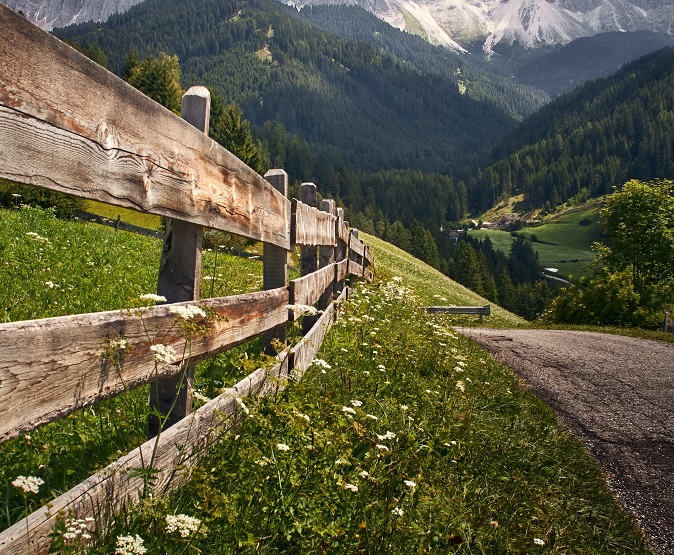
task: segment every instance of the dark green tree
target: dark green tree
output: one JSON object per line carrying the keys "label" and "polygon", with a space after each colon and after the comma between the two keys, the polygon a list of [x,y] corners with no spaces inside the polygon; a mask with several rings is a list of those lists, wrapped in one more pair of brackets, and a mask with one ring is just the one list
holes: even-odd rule
{"label": "dark green tree", "polygon": [[129,76],[127,80],[130,84],[157,102],[175,113],[180,115],[182,99],[182,89],[180,84],[181,72],[179,60],[176,55],[170,56],[162,52],[157,56],[148,53],[145,58],[129,68]]}
{"label": "dark green tree", "polygon": [[212,138],[240,159],[259,174],[263,175],[270,167],[268,150],[262,143],[252,135],[249,121],[243,118],[243,113],[240,107],[234,103],[225,106],[221,96],[214,90],[210,88],[211,98],[210,129],[209,134]]}

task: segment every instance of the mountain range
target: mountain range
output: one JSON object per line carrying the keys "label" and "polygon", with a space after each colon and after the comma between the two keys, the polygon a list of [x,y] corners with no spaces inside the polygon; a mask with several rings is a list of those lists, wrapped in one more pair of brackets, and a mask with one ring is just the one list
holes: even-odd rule
{"label": "mountain range", "polygon": [[481,42],[485,55],[490,58],[499,43],[511,44],[517,43],[528,48],[565,44],[579,38],[612,31],[621,32],[647,30],[667,34],[674,32],[674,4],[666,0],[439,0],[286,0],[288,4],[299,8],[311,5],[338,4],[357,4],[394,26],[425,37],[429,42],[466,52],[465,43]]}
{"label": "mountain range", "polygon": [[[674,31],[674,4],[669,0],[418,0],[284,0],[288,4],[299,9],[306,6],[347,4],[360,6],[395,27],[423,37],[433,44],[439,44],[457,51],[467,52],[470,44],[479,42],[488,59],[494,54],[497,45],[516,43],[528,48],[566,44],[576,39],[602,33],[646,30],[671,35]],[[47,30],[89,20],[103,21],[115,13],[123,13],[140,0],[1,0],[8,6],[23,13],[30,19]]]}

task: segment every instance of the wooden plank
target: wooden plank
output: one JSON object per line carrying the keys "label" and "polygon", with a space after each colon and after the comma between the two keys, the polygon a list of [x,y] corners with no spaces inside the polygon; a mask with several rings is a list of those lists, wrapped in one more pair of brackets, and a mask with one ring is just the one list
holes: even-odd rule
{"label": "wooden plank", "polygon": [[263,396],[275,391],[284,384],[287,374],[287,359],[270,368],[257,370],[237,384],[172,427],[163,431],[159,437],[149,440],[140,447],[108,466],[102,471],[86,480],[0,534],[0,555],[25,555],[27,545],[26,533],[28,529],[31,555],[47,555],[52,540],[49,536],[59,518],[69,517],[81,519],[92,516],[98,525],[104,529],[111,516],[125,506],[136,503],[147,486],[140,471],[151,467],[157,471],[152,474],[154,481],[148,491],[156,495],[161,495],[184,484],[189,477],[189,471],[198,461],[207,447],[225,431],[236,423],[241,416],[241,407],[236,399],[251,395]]}
{"label": "wooden plank", "polygon": [[295,213],[295,233],[294,240],[295,244],[310,246],[336,246],[335,222],[336,218],[332,214],[320,211],[301,201],[297,201],[293,206]]}
{"label": "wooden plank", "polygon": [[348,260],[343,260],[337,263],[336,278],[336,282],[343,282],[346,277],[348,273]]}
{"label": "wooden plank", "polygon": [[348,260],[348,268],[347,273],[350,275],[354,275],[360,277],[364,276],[363,275],[363,267],[359,264],[355,262],[352,260]]}
{"label": "wooden plank", "polygon": [[253,170],[212,140],[123,81],[7,7],[0,5],[0,177],[9,179],[137,210],[166,216],[264,241],[290,249],[289,221],[290,203]]}
{"label": "wooden plank", "polygon": [[312,306],[316,304],[320,298],[327,290],[332,288],[335,278],[336,264],[332,264],[317,271],[297,279],[290,282],[289,286],[290,292],[290,303],[294,305],[307,305]]}
{"label": "wooden plank", "polygon": [[[274,290],[174,305],[164,305],[147,309],[142,318],[126,310],[19,322],[0,325],[0,439],[4,441],[91,404],[147,382],[155,375],[154,357],[149,347],[156,341],[171,346],[179,353],[186,342],[176,324],[175,307],[196,304],[214,315],[207,324],[210,332],[192,337],[190,359],[195,361],[217,353],[253,338],[287,320],[288,288]],[[109,343],[120,337],[127,341],[129,348],[123,351],[115,350]],[[110,360],[110,354],[125,354],[121,371]],[[179,371],[176,365],[164,365],[157,369],[162,373],[175,373]],[[146,330],[154,330],[154,337],[148,337]]]}
{"label": "wooden plank", "polygon": [[432,306],[426,307],[426,313],[437,313],[460,314],[473,314],[490,316],[490,305],[486,305],[484,306]]}
{"label": "wooden plank", "polygon": [[353,232],[350,236],[349,243],[348,242],[349,251],[354,254],[358,255],[361,258],[364,254],[364,245],[355,235],[354,237]]}
{"label": "wooden plank", "polygon": [[343,215],[342,218],[342,224],[337,226],[336,234],[339,240],[347,244],[349,239],[350,233],[347,225],[343,221]]}
{"label": "wooden plank", "polygon": [[[188,222],[167,218],[163,246],[158,275],[157,293],[167,299],[167,303],[173,303],[197,300],[199,296],[201,273],[203,230],[202,226]],[[191,412],[192,396],[188,393],[193,387],[195,364],[190,364],[183,371],[158,378],[151,383],[150,402],[151,409],[148,424],[148,437],[152,438],[158,434],[160,426],[168,427],[172,426]],[[208,134],[210,114],[210,92],[204,87],[197,86],[189,89],[182,98],[181,117],[203,133]],[[159,414],[164,416],[164,422],[160,422]]]}
{"label": "wooden plank", "polygon": [[331,328],[336,318],[337,312],[342,303],[347,297],[347,292],[345,289],[337,300],[331,303],[304,338],[291,350],[292,367],[291,376],[294,380],[299,380],[310,366],[322,344],[325,337]]}

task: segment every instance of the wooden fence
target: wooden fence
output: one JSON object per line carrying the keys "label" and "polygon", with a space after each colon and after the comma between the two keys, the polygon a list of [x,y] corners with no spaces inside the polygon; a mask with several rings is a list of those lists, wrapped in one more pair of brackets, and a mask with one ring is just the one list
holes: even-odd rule
{"label": "wooden fence", "polygon": [[[0,324],[0,443],[134,387],[152,382],[152,398],[172,426],[152,431],[160,434],[0,534],[0,554],[24,554],[29,541],[31,554],[46,553],[57,517],[95,518],[99,530],[122,505],[135,502],[146,484],[140,471],[152,460],[153,476],[152,491],[159,493],[182,484],[202,452],[240,414],[239,398],[276,391],[290,375],[300,376],[309,367],[348,290],[346,279],[357,277],[371,278],[371,253],[343,220],[343,211],[327,200],[317,210],[314,184],[303,184],[301,200],[287,200],[287,175],[281,170],[269,170],[264,179],[207,136],[210,99],[207,89],[195,86],[184,95],[181,119],[8,8],[0,4],[0,177],[169,218],[160,265],[158,291],[170,303],[148,310],[142,320],[125,310]],[[286,326],[295,316],[289,305],[315,305],[323,311],[298,344],[278,355],[275,366],[258,370],[194,412],[188,393],[194,363],[262,335],[267,350],[273,339],[286,341]],[[264,291],[197,301],[200,281],[202,230],[205,226],[264,242]],[[185,339],[174,327],[176,306],[198,306],[218,317],[202,321],[210,330],[191,339],[189,368],[174,363],[157,366],[144,326],[152,327],[166,345],[179,347]],[[124,358],[121,373],[102,353],[106,344],[121,337],[134,347]],[[297,245],[301,246],[302,278],[287,282],[287,256]]]}

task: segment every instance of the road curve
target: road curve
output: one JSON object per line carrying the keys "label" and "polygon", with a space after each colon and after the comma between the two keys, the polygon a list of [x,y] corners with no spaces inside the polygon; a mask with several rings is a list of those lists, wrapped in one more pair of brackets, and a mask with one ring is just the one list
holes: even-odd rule
{"label": "road curve", "polygon": [[641,339],[590,332],[548,330],[456,328],[459,332],[475,341],[516,372],[526,387],[556,411],[559,418],[583,442],[602,465],[609,485],[625,508],[635,514],[655,550],[665,554],[674,554],[674,345]]}

